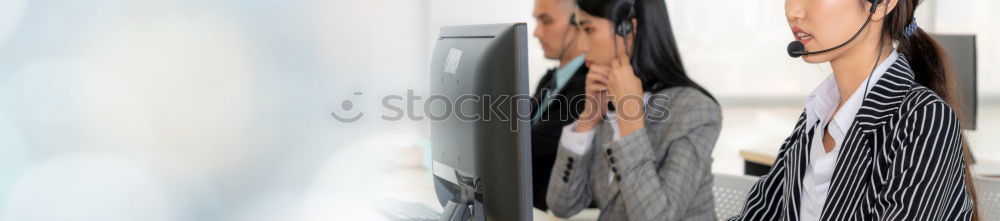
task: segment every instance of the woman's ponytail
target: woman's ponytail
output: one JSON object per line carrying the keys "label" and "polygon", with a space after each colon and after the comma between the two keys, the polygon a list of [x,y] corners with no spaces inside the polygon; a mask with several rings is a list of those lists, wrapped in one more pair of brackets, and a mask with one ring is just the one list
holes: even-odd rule
{"label": "woman's ponytail", "polygon": [[[951,67],[951,63],[947,55],[937,42],[927,33],[918,27],[914,18],[914,13],[921,0],[898,0],[897,7],[885,19],[883,26],[883,37],[894,40],[898,42],[897,50],[906,57],[913,72],[916,82],[932,90],[949,105],[962,122],[967,117],[962,115],[961,94],[956,93],[955,73]],[[963,145],[962,149],[965,166],[965,179],[969,194],[973,201],[973,220],[978,220],[978,201],[974,183],[975,178],[971,171],[974,160],[969,149],[969,143],[964,133],[962,133]]]}
{"label": "woman's ponytail", "polygon": [[934,39],[920,28],[916,28],[909,36],[903,36],[899,41],[898,50],[907,57],[915,79],[918,83],[930,89],[936,93],[952,106],[955,110],[963,106],[955,103],[961,99],[955,99],[958,94],[955,94],[954,73],[944,51]]}

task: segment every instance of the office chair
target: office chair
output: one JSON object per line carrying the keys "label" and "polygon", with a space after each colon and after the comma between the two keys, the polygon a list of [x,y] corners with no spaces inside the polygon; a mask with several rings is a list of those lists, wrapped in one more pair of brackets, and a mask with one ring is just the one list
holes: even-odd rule
{"label": "office chair", "polygon": [[740,175],[718,174],[714,174],[714,185],[712,189],[715,202],[715,208],[718,219],[722,220],[739,214],[742,209],[749,191],[754,183],[758,180],[758,177]]}

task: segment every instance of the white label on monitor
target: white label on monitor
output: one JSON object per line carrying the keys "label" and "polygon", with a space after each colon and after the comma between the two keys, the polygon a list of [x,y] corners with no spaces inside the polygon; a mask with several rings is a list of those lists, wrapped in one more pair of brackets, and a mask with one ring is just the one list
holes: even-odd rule
{"label": "white label on monitor", "polygon": [[460,59],[462,55],[463,51],[453,48],[451,48],[447,57],[446,62],[444,68],[444,72],[447,73],[452,74],[456,74],[459,65]]}

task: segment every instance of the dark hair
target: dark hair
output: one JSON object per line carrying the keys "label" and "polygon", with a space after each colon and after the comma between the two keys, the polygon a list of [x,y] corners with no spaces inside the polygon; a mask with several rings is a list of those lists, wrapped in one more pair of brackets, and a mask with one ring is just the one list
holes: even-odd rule
{"label": "dark hair", "polygon": [[[891,39],[899,42],[897,48],[908,60],[916,82],[932,90],[948,104],[960,119],[966,118],[962,115],[960,99],[961,94],[957,93],[955,89],[954,73],[945,53],[937,42],[927,33],[918,27],[909,35],[904,34],[906,29],[914,20],[915,8],[920,5],[921,0],[895,0],[899,1],[892,12],[885,17],[882,29],[882,39]],[[963,132],[962,134],[963,145],[962,149],[965,168],[966,185],[973,200],[973,220],[978,220],[977,198],[970,166],[974,161],[969,150],[969,144]]]}
{"label": "dark hair", "polygon": [[615,25],[621,22],[631,22],[631,14],[637,21],[634,42],[630,50],[632,54],[630,63],[642,82],[644,90],[654,92],[662,89],[679,86],[686,86],[694,88],[715,99],[708,91],[688,77],[681,61],[667,12],[665,1],[661,0],[576,0],[578,7],[583,11],[591,15],[608,19]]}

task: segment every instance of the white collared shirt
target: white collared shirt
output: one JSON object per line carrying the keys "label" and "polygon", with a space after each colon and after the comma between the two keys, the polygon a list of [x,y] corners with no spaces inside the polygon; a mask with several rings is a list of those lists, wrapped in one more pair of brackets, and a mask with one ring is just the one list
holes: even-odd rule
{"label": "white collared shirt", "polygon": [[[810,148],[810,159],[801,183],[800,208],[800,220],[819,220],[824,205],[827,198],[838,156],[845,137],[863,103],[866,90],[870,91],[881,77],[899,57],[894,49],[884,62],[880,63],[866,81],[860,85],[834,115],[841,100],[837,82],[832,74],[815,89],[806,99],[806,128],[815,129]],[[834,148],[828,154],[825,150],[823,140],[825,133],[829,133],[835,142]],[[828,128],[823,129],[828,123]]]}

